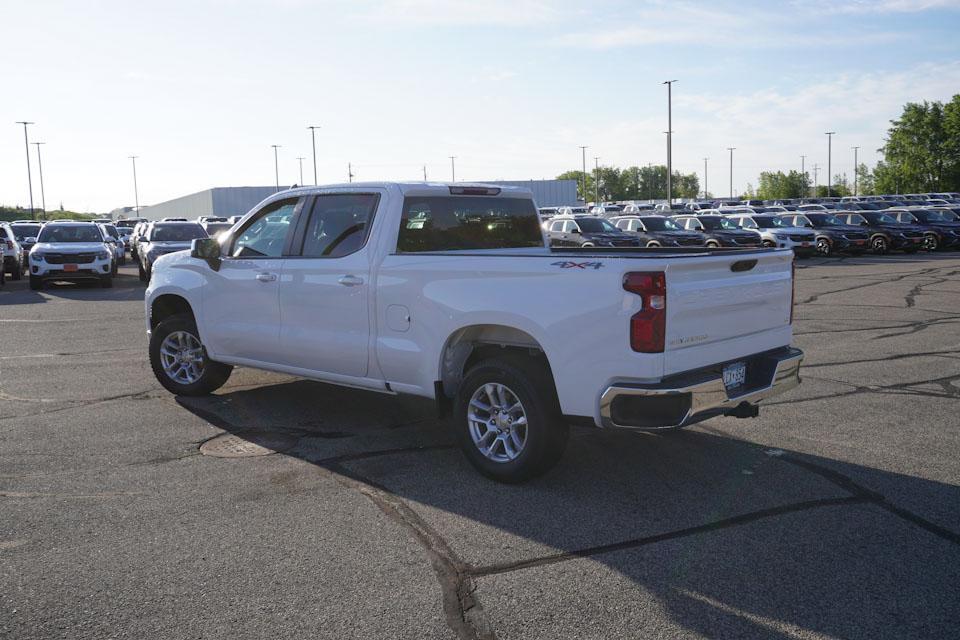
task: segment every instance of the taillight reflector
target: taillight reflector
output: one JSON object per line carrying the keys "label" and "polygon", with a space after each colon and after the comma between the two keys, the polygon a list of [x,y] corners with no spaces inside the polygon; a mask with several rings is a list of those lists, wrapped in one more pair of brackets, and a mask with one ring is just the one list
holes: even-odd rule
{"label": "taillight reflector", "polygon": [[623,289],[641,297],[642,309],[631,317],[630,326],[630,339],[631,347],[635,352],[652,353],[659,353],[664,351],[665,338],[666,292],[665,274],[661,272],[633,272],[625,274],[623,281]]}

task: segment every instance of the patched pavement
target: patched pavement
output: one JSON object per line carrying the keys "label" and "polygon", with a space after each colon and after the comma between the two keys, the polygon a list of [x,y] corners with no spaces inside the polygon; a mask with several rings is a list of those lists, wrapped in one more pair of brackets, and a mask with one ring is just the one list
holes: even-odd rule
{"label": "patched pavement", "polygon": [[209,399],[173,398],[156,383],[146,362],[141,285],[128,267],[112,290],[63,286],[31,293],[22,281],[0,290],[0,638],[263,638],[341,637],[502,638],[613,637],[936,638],[960,636],[960,434],[960,257],[944,254],[799,261],[795,342],[806,351],[803,386],[769,402],[757,420],[714,419],[682,432],[652,435],[575,429],[561,465],[546,476],[521,486],[501,486],[476,475],[458,452],[445,428],[422,403],[243,369]]}

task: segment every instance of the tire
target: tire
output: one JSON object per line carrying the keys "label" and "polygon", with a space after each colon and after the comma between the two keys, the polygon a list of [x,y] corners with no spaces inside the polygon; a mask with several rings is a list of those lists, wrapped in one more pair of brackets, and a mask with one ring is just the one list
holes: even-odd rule
{"label": "tire", "polygon": [[148,277],[146,272],[143,267],[142,263],[138,261],[138,277],[141,282],[147,282],[149,278]]}
{"label": "tire", "polygon": [[[161,322],[151,333],[149,348],[150,363],[155,376],[162,386],[175,395],[194,396],[207,395],[219,388],[229,379],[233,367],[210,360],[200,340],[194,319],[190,314],[178,314],[169,317]],[[171,362],[169,357],[162,356],[161,349],[167,337],[186,334],[195,342],[180,342],[187,347],[194,343],[199,346],[194,348],[194,357],[199,356],[201,363],[181,378],[179,372],[188,370],[183,362]],[[174,376],[170,375],[164,367],[165,359],[172,366],[177,365],[179,369],[173,369]],[[189,379],[191,374],[199,370],[199,376],[194,380]],[[177,338],[173,337],[172,341],[177,344]]]}
{"label": "tire", "polygon": [[23,273],[22,263],[18,262],[15,262],[11,270],[11,280],[17,281],[21,280]]}
{"label": "tire", "polygon": [[583,242],[585,243],[581,244],[581,248],[592,248],[596,246],[591,242]]}
{"label": "tire", "polygon": [[112,276],[116,276],[118,272],[118,264],[116,259],[112,262],[111,275]]}
{"label": "tire", "polygon": [[713,240],[710,240],[706,241],[705,246],[709,248],[718,248],[721,246],[717,241]]}
{"label": "tire", "polygon": [[[484,476],[503,483],[520,483],[544,473],[556,464],[564,452],[569,434],[568,425],[563,421],[552,378],[545,366],[528,357],[508,356],[481,361],[467,373],[458,390],[453,417],[457,438],[468,461]],[[519,403],[519,411],[494,413],[471,404],[476,401],[492,405],[488,391],[501,400],[500,406]],[[525,418],[526,426],[521,437],[516,425],[509,423],[514,417]]]}
{"label": "tire", "polygon": [[818,238],[816,242],[816,247],[817,253],[824,257],[829,257],[832,251],[832,248],[829,242],[826,238]]}
{"label": "tire", "polygon": [[765,248],[775,248],[776,246],[777,245],[773,242],[768,240],[764,240],[761,242],[761,246]]}
{"label": "tire", "polygon": [[126,263],[126,256],[124,255],[119,258],[119,265],[125,265]]}
{"label": "tire", "polygon": [[113,288],[113,281],[112,276],[107,276],[100,279],[100,284],[101,288]]}
{"label": "tire", "polygon": [[889,250],[889,244],[885,236],[878,235],[871,239],[870,244],[871,252],[878,255],[885,255]]}
{"label": "tire", "polygon": [[655,248],[662,247],[660,243],[656,241],[649,241],[646,245],[647,248]]}
{"label": "tire", "polygon": [[29,288],[35,291],[43,289],[43,279],[37,276],[29,275]]}
{"label": "tire", "polygon": [[923,247],[926,251],[930,252],[934,252],[938,250],[940,246],[939,238],[933,234],[929,234],[924,237]]}

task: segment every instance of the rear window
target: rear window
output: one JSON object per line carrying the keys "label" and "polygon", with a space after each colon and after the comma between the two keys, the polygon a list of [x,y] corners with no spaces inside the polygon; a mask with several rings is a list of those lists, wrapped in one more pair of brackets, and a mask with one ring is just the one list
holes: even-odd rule
{"label": "rear window", "polygon": [[532,200],[519,198],[467,197],[437,197],[405,197],[398,239],[398,252],[408,252],[543,247],[544,243],[537,212]]}
{"label": "rear window", "polygon": [[208,233],[198,224],[177,224],[175,225],[158,225],[153,228],[150,240],[154,242],[184,242],[199,238],[206,238]]}
{"label": "rear window", "polygon": [[39,233],[41,229],[41,225],[37,224],[36,225],[30,224],[13,224],[11,228],[17,240],[20,241],[28,237],[36,237]]}

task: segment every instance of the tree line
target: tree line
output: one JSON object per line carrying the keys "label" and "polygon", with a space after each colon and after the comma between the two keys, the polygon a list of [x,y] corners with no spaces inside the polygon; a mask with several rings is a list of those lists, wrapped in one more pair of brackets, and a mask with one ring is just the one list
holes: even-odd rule
{"label": "tree line", "polygon": [[[960,192],[960,93],[945,104],[939,101],[906,104],[900,117],[891,121],[882,147],[876,150],[884,156],[872,169],[862,162],[857,167],[853,178],[839,173],[833,177],[829,190],[827,184],[813,185],[809,172],[789,171],[766,171],[760,173],[756,189],[750,184],[741,197],[768,199],[835,196],[935,192]],[[584,174],[578,170],[563,172],[557,179],[577,179],[579,196],[585,200],[666,200],[666,166],[659,165],[640,168],[600,167],[598,171],[586,173],[586,194],[583,190]],[[698,175],[673,172],[673,197],[689,199],[712,196],[700,193]]]}

